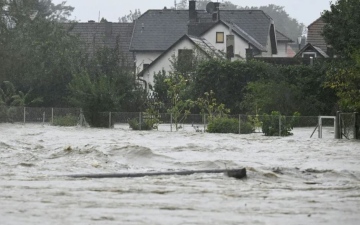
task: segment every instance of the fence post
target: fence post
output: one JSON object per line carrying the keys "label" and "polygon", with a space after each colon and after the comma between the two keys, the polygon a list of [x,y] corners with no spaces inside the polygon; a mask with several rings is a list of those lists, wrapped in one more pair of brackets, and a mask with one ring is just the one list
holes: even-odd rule
{"label": "fence post", "polygon": [[84,120],[83,111],[81,107],[80,112],[80,119],[79,117],[80,122],[79,120],[80,126],[84,126]]}
{"label": "fence post", "polygon": [[241,134],[241,115],[239,113],[239,134]]}
{"label": "fence post", "polygon": [[338,111],[336,112],[335,123],[335,139],[341,139],[341,135],[340,122],[340,111]]}
{"label": "fence post", "polygon": [[203,115],[204,127],[204,134],[206,131],[206,114]]}
{"label": "fence post", "polygon": [[282,136],[281,133],[281,124],[282,126],[281,119],[281,114],[279,117],[279,136],[281,137]]}
{"label": "fence post", "polygon": [[140,111],[139,116],[139,130],[143,129],[142,128],[142,114]]}
{"label": "fence post", "polygon": [[110,130],[112,128],[111,123],[112,125],[111,121],[112,123],[111,112],[109,112],[109,128]]}
{"label": "fence post", "polygon": [[23,119],[24,125],[26,122],[26,107],[24,107],[24,112]]}
{"label": "fence post", "polygon": [[354,114],[354,138],[355,140],[359,138],[358,135],[359,130],[358,121],[358,114],[356,111]]}
{"label": "fence post", "polygon": [[318,121],[319,126],[318,131],[318,138],[322,138],[322,120],[320,116],[317,118],[319,118]]}
{"label": "fence post", "polygon": [[52,107],[51,114],[51,123],[53,126],[54,113],[54,109]]}
{"label": "fence post", "polygon": [[170,130],[172,133],[172,125],[173,127],[172,122],[172,112],[170,115]]}
{"label": "fence post", "polygon": [[45,122],[45,117],[46,115],[44,111],[43,114],[43,126]]}

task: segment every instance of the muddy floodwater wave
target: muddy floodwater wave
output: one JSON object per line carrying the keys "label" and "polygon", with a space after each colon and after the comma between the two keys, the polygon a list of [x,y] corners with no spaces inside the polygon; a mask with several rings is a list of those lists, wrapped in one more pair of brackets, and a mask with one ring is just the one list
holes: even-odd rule
{"label": "muddy floodwater wave", "polygon": [[[259,133],[246,135],[201,133],[192,131],[167,132],[157,131],[132,131],[125,127],[114,129],[94,129],[78,127],[58,127],[35,124],[0,124],[0,225],[23,224],[175,224],[347,224],[360,225],[360,142],[353,140],[337,140],[333,138],[332,130],[324,131],[324,138],[310,137],[314,128],[296,128],[292,137],[266,137]],[[230,178],[221,173],[213,174],[202,173],[185,176],[173,175],[130,178],[106,178],[102,179],[82,178],[73,178],[64,175],[79,174],[131,173],[163,172],[197,170],[216,170],[247,168],[247,179]]]}

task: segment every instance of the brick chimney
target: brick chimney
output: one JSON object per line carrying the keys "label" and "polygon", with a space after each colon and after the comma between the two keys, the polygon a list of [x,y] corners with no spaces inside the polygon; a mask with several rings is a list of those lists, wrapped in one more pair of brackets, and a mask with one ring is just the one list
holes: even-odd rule
{"label": "brick chimney", "polygon": [[196,0],[190,0],[189,3],[189,19],[190,23],[193,22],[197,22],[197,17],[196,4]]}
{"label": "brick chimney", "polygon": [[220,3],[218,2],[214,2],[215,11],[214,12],[213,16],[213,20],[217,21],[220,20]]}
{"label": "brick chimney", "polygon": [[105,33],[106,37],[110,37],[112,34],[112,22],[105,22]]}

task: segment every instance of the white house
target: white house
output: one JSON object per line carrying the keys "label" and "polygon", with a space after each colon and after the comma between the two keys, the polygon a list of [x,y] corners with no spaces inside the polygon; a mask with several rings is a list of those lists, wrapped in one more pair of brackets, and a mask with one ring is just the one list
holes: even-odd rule
{"label": "white house", "polygon": [[171,62],[171,59],[175,59],[189,61],[191,64],[193,59],[192,56],[194,56],[199,60],[204,60],[212,58],[215,59],[225,59],[225,54],[218,50],[203,38],[192,36],[186,34],[177,41],[141,71],[138,75],[139,79],[144,82],[144,86],[145,86],[147,90],[151,91],[154,79],[154,75],[160,71],[171,71],[173,70]]}
{"label": "white house", "polygon": [[[215,53],[215,57],[225,57],[231,60],[243,60],[254,57],[283,57],[287,56],[288,50],[287,44],[293,41],[284,35],[276,31],[274,21],[266,14],[260,10],[219,10],[220,3],[211,3],[206,11],[196,10],[196,1],[189,0],[189,10],[175,10],[171,9],[155,10],[149,10],[139,17],[135,22],[131,40],[130,49],[133,55],[135,61],[136,73],[141,80],[146,83],[146,87],[153,85],[153,74],[163,70],[168,71],[172,71],[170,59],[174,54],[176,57],[180,49],[187,49],[198,48],[205,52],[210,50]],[[199,48],[199,44],[204,47]]]}

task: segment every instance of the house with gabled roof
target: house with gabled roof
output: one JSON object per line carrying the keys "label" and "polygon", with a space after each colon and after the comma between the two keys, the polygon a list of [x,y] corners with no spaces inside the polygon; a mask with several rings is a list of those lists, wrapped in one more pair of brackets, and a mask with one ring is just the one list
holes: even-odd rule
{"label": "house with gabled roof", "polygon": [[122,64],[128,67],[132,68],[134,60],[133,55],[129,50],[130,40],[131,42],[132,32],[134,27],[134,23],[119,23],[103,22],[97,23],[94,21],[89,21],[86,23],[67,23],[63,24],[70,34],[77,35],[85,44],[87,53],[91,56],[99,49],[104,47],[111,48],[115,48],[117,45],[123,56],[123,60]]}
{"label": "house with gabled roof", "polygon": [[330,57],[332,53],[332,49],[326,42],[323,36],[322,37],[322,32],[325,25],[325,23],[321,17],[320,17],[308,26],[307,44],[295,55],[295,57],[308,58],[310,57],[315,58],[328,58]]}
{"label": "house with gabled roof", "polygon": [[[247,58],[260,57],[286,57],[288,52],[287,44],[293,41],[276,30],[273,20],[261,10],[220,10],[220,3],[211,3],[211,7],[207,11],[201,10],[196,10],[196,1],[189,0],[189,10],[175,10],[171,9],[155,10],[149,10],[139,17],[135,22],[130,46],[130,50],[134,56],[136,68],[135,73],[139,75],[140,79],[151,85],[153,84],[153,74],[162,70],[169,71],[170,66],[170,62],[167,58],[169,54],[178,55],[183,47],[190,49],[198,46],[196,40],[209,48],[220,52],[230,60],[243,60]],[[184,44],[186,41],[188,45]]]}
{"label": "house with gabled roof", "polygon": [[198,37],[185,34],[171,46],[153,61],[148,65],[138,74],[139,80],[141,80],[146,90],[152,90],[154,75],[160,71],[164,71],[168,72],[173,70],[174,62],[170,62],[176,60],[185,65],[182,67],[192,67],[194,60],[201,61],[212,59],[226,59],[225,54],[217,49],[209,43],[206,39]]}

